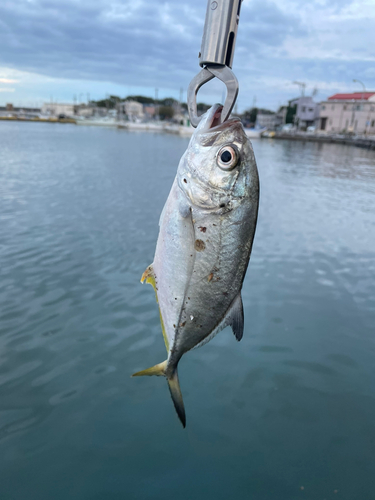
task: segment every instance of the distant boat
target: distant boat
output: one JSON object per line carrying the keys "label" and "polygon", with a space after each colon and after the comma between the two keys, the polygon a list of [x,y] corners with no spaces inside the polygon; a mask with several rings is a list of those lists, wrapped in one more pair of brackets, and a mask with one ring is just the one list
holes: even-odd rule
{"label": "distant boat", "polygon": [[246,128],[244,129],[246,134],[249,138],[260,138],[262,133],[266,131],[268,129],[266,128]]}
{"label": "distant boat", "polygon": [[131,131],[141,131],[162,132],[163,130],[163,126],[164,125],[159,122],[138,122],[124,121],[120,121],[122,122],[117,122],[117,126],[121,129],[125,129]]}
{"label": "distant boat", "polygon": [[191,126],[186,126],[174,124],[170,124],[172,125],[168,125],[164,126],[164,131],[169,133],[176,134],[186,137],[191,137],[195,129]]}
{"label": "distant boat", "polygon": [[75,122],[79,125],[94,126],[106,126],[104,127],[116,126],[119,124],[118,123],[115,119],[111,118],[103,117],[105,118],[96,118],[84,119],[80,119]]}

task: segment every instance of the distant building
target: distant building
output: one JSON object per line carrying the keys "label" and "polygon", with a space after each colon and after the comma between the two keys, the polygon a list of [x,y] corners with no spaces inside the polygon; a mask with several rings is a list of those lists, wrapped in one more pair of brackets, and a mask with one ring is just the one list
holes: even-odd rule
{"label": "distant building", "polygon": [[351,93],[335,94],[329,97],[328,100],[320,103],[319,130],[330,132],[345,133],[349,132],[359,134],[375,134],[375,92],[355,92]]}
{"label": "distant building", "polygon": [[118,103],[116,107],[118,112],[119,119],[123,119],[126,118],[131,121],[136,121],[144,118],[143,105],[136,101],[132,101],[128,100],[130,101],[125,101]]}
{"label": "distant building", "polygon": [[94,116],[95,112],[95,108],[94,106],[90,106],[86,104],[82,104],[74,106],[74,111],[77,116],[85,117],[85,118]]}
{"label": "distant building", "polygon": [[319,120],[319,103],[314,103],[312,96],[302,96],[293,100],[289,102],[291,106],[296,105],[297,107],[295,116],[294,120],[296,125],[298,129],[305,129],[310,126],[317,125]]}
{"label": "distant building", "polygon": [[149,104],[144,104],[143,107],[143,111],[146,118],[149,119],[153,118],[156,114],[155,105]]}
{"label": "distant building", "polygon": [[42,106],[41,110],[42,114],[58,117],[60,115],[73,116],[75,113],[74,105],[72,104],[56,103],[53,102],[49,103],[44,103]]}
{"label": "distant building", "polygon": [[277,112],[276,111],[275,122],[275,126],[276,128],[285,124],[286,124],[286,118],[288,110],[288,106],[281,106]]}
{"label": "distant building", "polygon": [[12,105],[14,104],[8,103],[7,102],[6,106],[0,106],[0,116],[31,117],[36,117],[40,115],[41,109],[40,108],[22,107],[16,107]]}
{"label": "distant building", "polygon": [[260,128],[266,128],[269,130],[274,130],[276,127],[277,120],[276,113],[262,113],[258,112],[257,114],[256,121],[256,126]]}

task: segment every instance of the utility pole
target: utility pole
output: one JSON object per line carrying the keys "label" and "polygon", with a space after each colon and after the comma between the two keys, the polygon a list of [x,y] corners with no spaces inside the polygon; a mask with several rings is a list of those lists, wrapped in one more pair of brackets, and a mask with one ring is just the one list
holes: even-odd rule
{"label": "utility pole", "polygon": [[[362,85],[362,89],[361,102],[360,108],[361,112],[363,110],[364,112],[364,93],[367,91],[363,82],[357,79],[353,79],[353,81]],[[366,120],[365,127],[365,135],[367,132],[367,122]],[[354,118],[354,114],[353,112],[353,116]],[[353,126],[354,128],[354,124],[353,122]],[[354,119],[353,120],[354,122]]]}
{"label": "utility pole", "polygon": [[[301,97],[304,97],[306,85],[306,83],[297,81],[293,81],[293,83],[299,86],[301,91]],[[299,129],[299,116],[300,98],[297,103],[297,112],[295,116],[294,117],[294,121],[297,126],[297,129]]]}
{"label": "utility pole", "polygon": [[155,88],[155,117],[157,121],[159,117],[158,116],[158,88]]}
{"label": "utility pole", "polygon": [[183,93],[183,88],[180,88],[179,99],[179,111],[182,115],[182,109]]}

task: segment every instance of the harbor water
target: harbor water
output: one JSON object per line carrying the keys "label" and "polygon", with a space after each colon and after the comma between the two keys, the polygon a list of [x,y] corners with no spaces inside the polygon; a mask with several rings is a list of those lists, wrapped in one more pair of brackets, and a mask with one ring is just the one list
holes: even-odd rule
{"label": "harbor water", "polygon": [[163,361],[166,356],[153,289],[140,283],[142,272],[152,261],[158,230],[158,219],[188,139],[170,135],[58,124],[3,122],[0,127],[0,500],[114,500],[131,499],[222,500],[233,499],[274,500],[375,499],[375,152],[347,146],[257,139],[253,143],[260,175],[261,191],[258,226],[243,292],[246,331],[239,344],[228,327],[206,345],[185,355],[178,370],[187,414],[187,427],[184,431],[174,411],[165,379],[154,377],[131,379],[130,374]]}

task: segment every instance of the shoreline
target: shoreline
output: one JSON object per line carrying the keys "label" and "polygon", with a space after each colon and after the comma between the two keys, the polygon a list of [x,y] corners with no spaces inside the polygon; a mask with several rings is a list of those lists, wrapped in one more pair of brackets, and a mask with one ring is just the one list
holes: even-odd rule
{"label": "shoreline", "polygon": [[375,150],[375,136],[365,137],[367,136],[347,136],[343,134],[314,134],[302,132],[275,132],[271,139],[290,140],[324,143],[329,143],[340,144],[359,147],[372,150]]}
{"label": "shoreline", "polygon": [[[158,123],[148,122],[140,123],[115,121],[113,122],[102,120],[77,120],[70,118],[61,118],[63,119],[51,118],[19,117],[0,116],[0,121],[48,123],[67,123],[85,126],[93,126],[112,127],[133,132],[142,132],[146,131],[150,132],[163,133],[178,135],[182,137],[190,137],[195,130],[191,127],[168,123]],[[371,150],[375,150],[375,136],[356,136],[340,134],[309,133],[303,132],[294,131],[290,132],[272,132],[272,135],[261,134],[259,139],[268,139],[287,140],[307,142],[327,143],[338,144],[353,146]],[[250,139],[258,139],[258,137],[250,137]]]}

